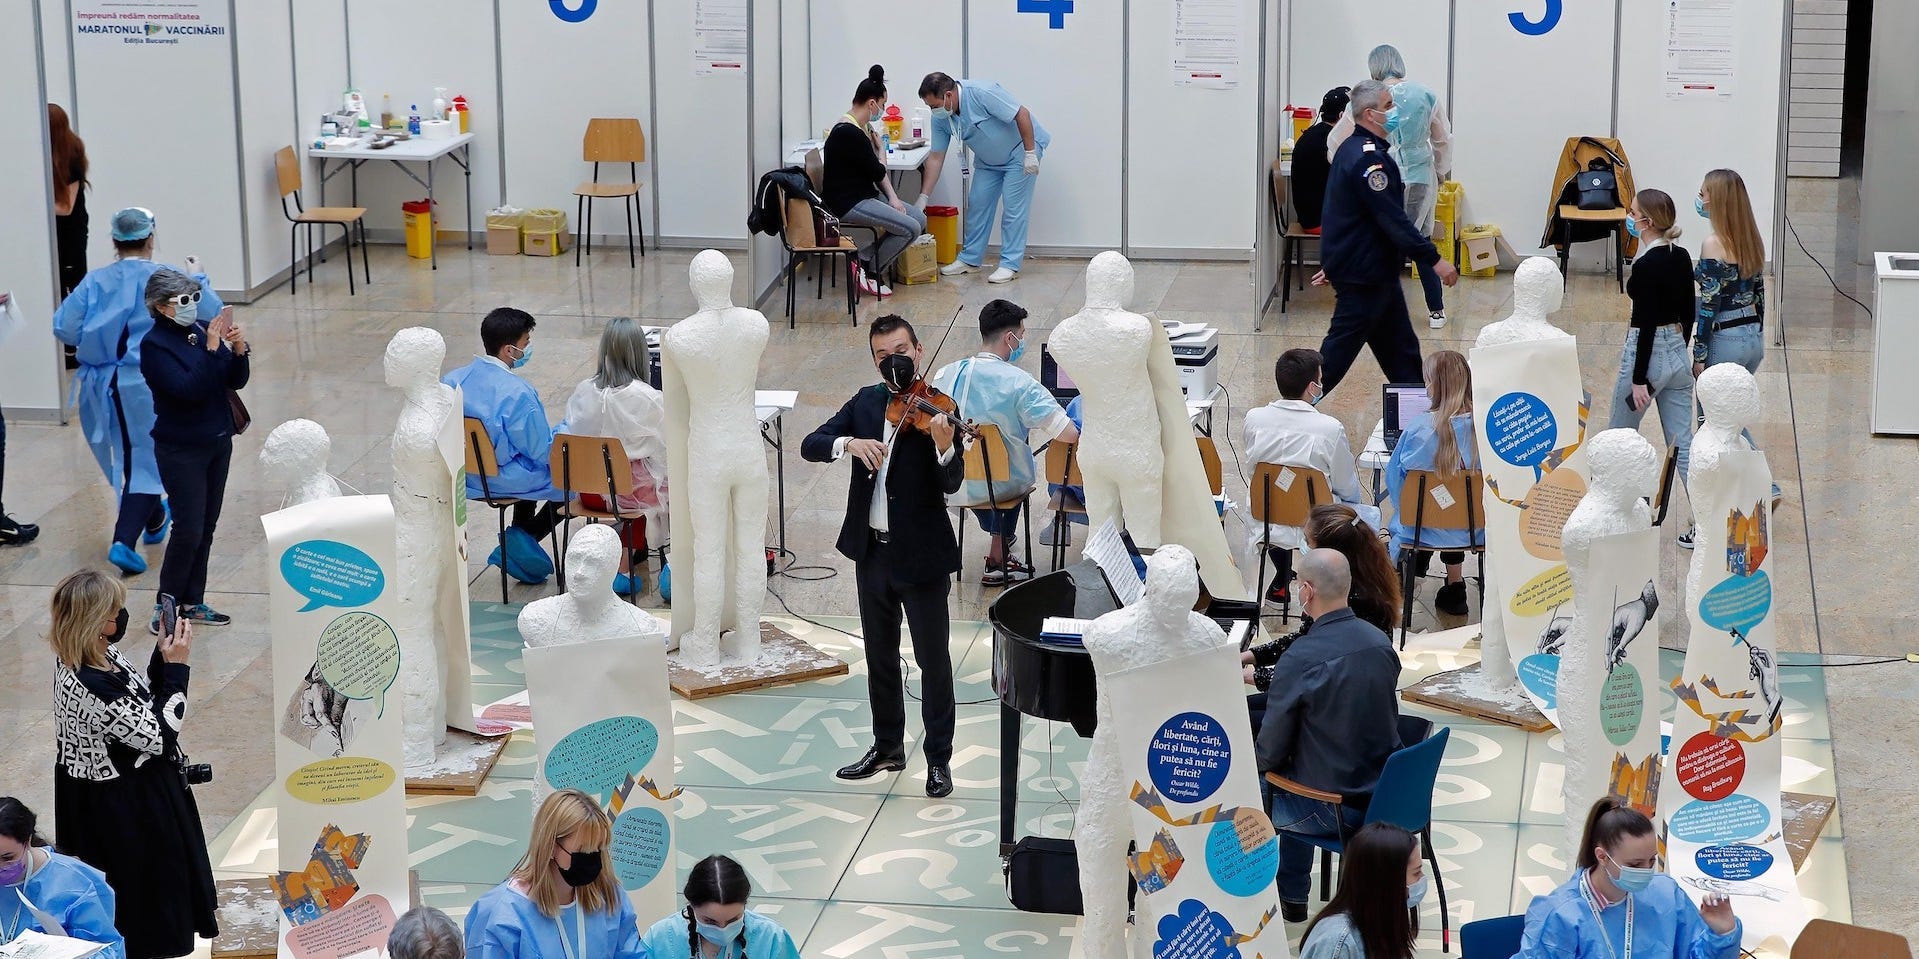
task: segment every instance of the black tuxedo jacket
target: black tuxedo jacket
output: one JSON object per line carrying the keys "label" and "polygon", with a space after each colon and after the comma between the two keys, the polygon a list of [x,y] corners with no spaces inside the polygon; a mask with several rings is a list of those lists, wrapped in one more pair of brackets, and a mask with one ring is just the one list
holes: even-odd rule
{"label": "black tuxedo jacket", "polygon": [[[959,490],[964,478],[964,460],[957,449],[947,465],[939,465],[935,443],[927,433],[909,429],[895,439],[887,476],[888,518],[893,580],[904,583],[923,582],[951,575],[960,569],[961,561],[944,496]],[[885,413],[890,395],[886,387],[878,384],[861,389],[831,418],[803,440],[801,451],[804,460],[831,463],[835,441],[841,437],[884,441]],[[855,459],[852,463],[845,518],[836,546],[842,554],[858,563],[864,559],[870,544],[869,513],[877,474]]]}

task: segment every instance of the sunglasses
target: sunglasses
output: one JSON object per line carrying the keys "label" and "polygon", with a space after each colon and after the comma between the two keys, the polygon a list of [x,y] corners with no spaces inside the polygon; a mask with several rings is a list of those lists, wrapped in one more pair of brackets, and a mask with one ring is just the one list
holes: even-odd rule
{"label": "sunglasses", "polygon": [[166,302],[173,304],[177,308],[196,307],[202,298],[202,291],[194,291],[189,293],[185,293],[168,297]]}

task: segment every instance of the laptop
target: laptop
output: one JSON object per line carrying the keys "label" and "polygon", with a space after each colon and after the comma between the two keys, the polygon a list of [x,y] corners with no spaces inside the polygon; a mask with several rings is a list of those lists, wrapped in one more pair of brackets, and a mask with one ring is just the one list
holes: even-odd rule
{"label": "laptop", "polygon": [[1404,426],[1430,410],[1430,402],[1426,386],[1422,383],[1389,383],[1382,386],[1383,438],[1388,451],[1394,450],[1403,432]]}

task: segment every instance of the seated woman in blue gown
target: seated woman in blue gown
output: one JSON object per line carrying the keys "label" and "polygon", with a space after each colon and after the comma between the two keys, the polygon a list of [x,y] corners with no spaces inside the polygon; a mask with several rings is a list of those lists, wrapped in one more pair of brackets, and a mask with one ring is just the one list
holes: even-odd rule
{"label": "seated woman in blue gown", "polygon": [[126,959],[124,940],[114,925],[115,896],[102,872],[77,859],[55,852],[36,834],[37,816],[14,797],[0,796],[0,946],[29,931],[105,944],[98,959]]}
{"label": "seated woman in blue gown", "polygon": [[751,885],[741,865],[727,856],[713,855],[702,860],[690,870],[683,891],[687,904],[681,913],[661,919],[646,932],[642,940],[651,959],[801,959],[792,936],[774,920],[748,908]]}
{"label": "seated woman in blue gown", "polygon": [[467,956],[479,959],[646,959],[648,953],[640,943],[635,912],[605,859],[612,823],[595,800],[578,790],[556,791],[546,798],[535,817],[527,850],[506,881],[479,898],[466,917]]}

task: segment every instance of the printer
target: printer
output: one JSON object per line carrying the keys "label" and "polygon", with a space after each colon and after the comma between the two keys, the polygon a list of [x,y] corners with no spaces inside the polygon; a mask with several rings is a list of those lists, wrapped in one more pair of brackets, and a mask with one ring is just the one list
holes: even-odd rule
{"label": "printer", "polygon": [[1199,400],[1210,398],[1218,384],[1219,329],[1208,327],[1171,338],[1170,342],[1182,391],[1188,399]]}

